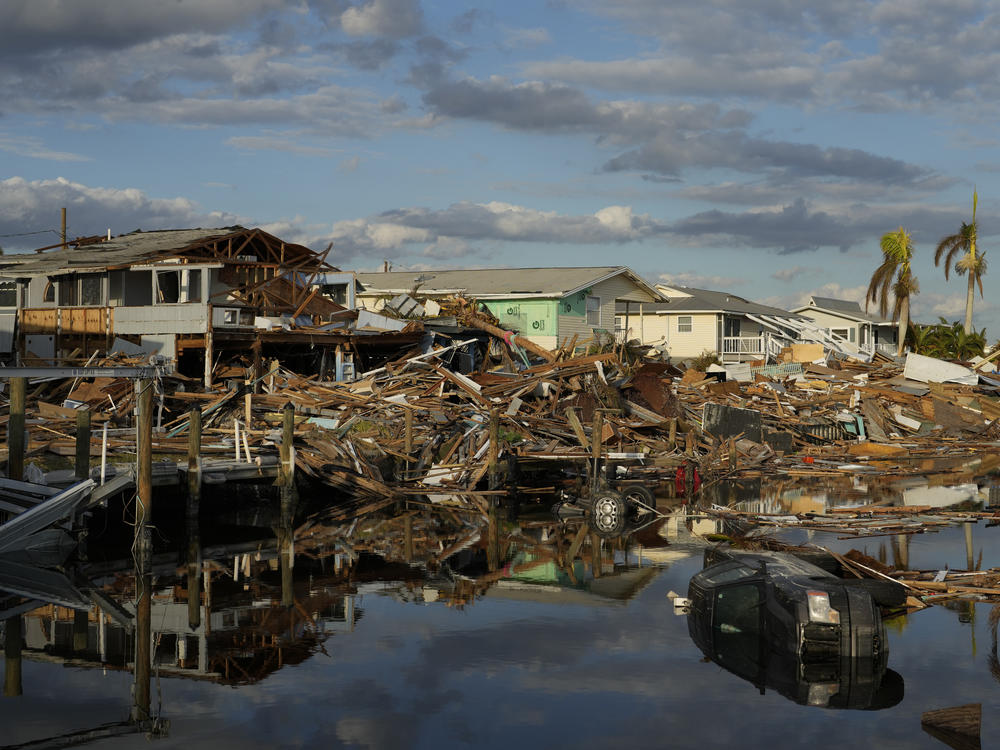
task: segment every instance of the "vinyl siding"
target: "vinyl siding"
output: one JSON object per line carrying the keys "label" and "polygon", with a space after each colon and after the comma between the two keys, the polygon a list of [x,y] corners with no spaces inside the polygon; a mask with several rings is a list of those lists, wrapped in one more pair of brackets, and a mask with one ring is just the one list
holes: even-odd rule
{"label": "vinyl siding", "polygon": [[691,314],[692,326],[690,332],[678,332],[678,320],[684,314],[673,314],[661,316],[667,319],[668,332],[667,339],[671,359],[680,359],[699,356],[705,351],[716,352],[718,348],[717,315],[713,314]]}
{"label": "vinyl siding", "polygon": [[[580,343],[593,337],[593,328],[601,328],[613,334],[615,330],[615,302],[628,300],[636,303],[653,301],[651,296],[644,290],[634,285],[630,279],[622,274],[592,286],[589,291],[565,299],[559,307],[558,328],[558,337],[561,342],[570,339],[576,334]],[[585,298],[589,296],[600,297],[599,324],[592,326],[587,324]],[[566,313],[566,302],[573,302],[574,313]],[[582,307],[577,304],[577,297],[583,297]],[[583,311],[582,315],[575,314],[576,307]]]}

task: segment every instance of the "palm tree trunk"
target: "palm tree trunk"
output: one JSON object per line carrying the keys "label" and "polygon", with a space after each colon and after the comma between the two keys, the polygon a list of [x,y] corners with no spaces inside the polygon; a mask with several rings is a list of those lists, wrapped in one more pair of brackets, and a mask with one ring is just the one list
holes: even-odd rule
{"label": "palm tree trunk", "polygon": [[904,349],[906,334],[908,330],[909,322],[909,298],[908,296],[903,299],[900,311],[899,328],[897,332],[898,343],[897,350],[897,356],[902,356]]}
{"label": "palm tree trunk", "polygon": [[[973,333],[973,308],[975,285],[974,263],[970,263],[970,267],[967,272],[968,276],[968,283],[964,329],[967,334]],[[970,251],[970,257],[974,249]],[[972,260],[975,260],[973,255]]]}

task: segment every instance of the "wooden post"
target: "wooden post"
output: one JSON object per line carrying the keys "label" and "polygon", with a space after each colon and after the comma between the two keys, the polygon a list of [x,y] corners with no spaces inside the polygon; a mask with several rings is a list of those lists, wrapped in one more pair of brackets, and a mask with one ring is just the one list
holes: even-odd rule
{"label": "wooden post", "polygon": [[137,584],[135,685],[132,721],[144,721],[150,718],[151,627],[151,590],[152,586],[151,563],[151,537],[149,525],[152,519],[152,413],[153,382],[150,378],[137,381],[138,394],[137,435],[138,493],[136,505],[136,580]]}
{"label": "wooden post", "polygon": [[493,572],[498,570],[500,566],[500,529],[498,503],[495,497],[491,497],[489,501],[487,540],[487,555],[488,571]]}
{"label": "wooden post", "polygon": [[[489,425],[488,471],[489,473],[488,486],[490,490],[496,490],[499,484],[498,464],[499,452],[499,430],[500,420],[498,408],[494,407],[490,410]],[[491,495],[491,509],[493,500]]]}
{"label": "wooden post", "polygon": [[5,619],[5,674],[4,697],[16,697],[22,695],[22,620],[20,615]]}
{"label": "wooden post", "polygon": [[90,409],[78,409],[76,417],[76,443],[75,476],[78,480],[88,479],[90,475],[91,418]]}
{"label": "wooden post", "polygon": [[600,483],[600,477],[603,436],[603,412],[598,409],[594,413],[591,440],[592,438],[592,461],[591,484],[591,497],[596,498]]}
{"label": "wooden post", "polygon": [[200,456],[202,432],[202,415],[200,409],[194,407],[189,413],[188,477],[188,487],[189,509],[192,499],[196,507],[200,500],[201,484],[201,461]]}
{"label": "wooden post", "polygon": [[695,467],[694,463],[690,461],[685,461],[685,502],[690,503],[694,493],[694,477]]}
{"label": "wooden post", "polygon": [[686,433],[686,454],[690,457],[694,457],[695,454],[696,438],[693,430]]}
{"label": "wooden post", "polygon": [[591,533],[590,537],[590,541],[592,557],[592,573],[594,578],[600,578],[602,574],[602,553],[601,538],[595,533]]}
{"label": "wooden post", "polygon": [[280,501],[280,525],[278,537],[282,586],[282,606],[292,607],[294,603],[293,575],[294,555],[293,539],[294,495],[294,407],[290,402],[285,405],[283,412],[283,427],[280,451],[279,483]]}
{"label": "wooden post", "polygon": [[738,456],[735,437],[730,437],[728,442],[729,466],[730,471],[735,471],[738,467]]}
{"label": "wooden post", "polygon": [[67,211],[66,207],[61,207],[61,226],[60,235],[61,245],[64,250],[67,246]]}
{"label": "wooden post", "polygon": [[412,515],[408,514],[404,517],[404,555],[406,562],[411,563],[413,560],[414,555],[413,540]]}
{"label": "wooden post", "polygon": [[406,473],[403,479],[408,480],[411,463],[411,458],[414,446],[413,443],[414,432],[413,434],[414,420],[413,411],[408,408],[404,410],[404,452],[407,456],[405,469]]}
{"label": "wooden post", "polygon": [[10,410],[8,424],[8,478],[19,481],[23,480],[26,444],[25,443],[25,408],[27,379],[23,377],[12,377],[10,381]]}
{"label": "wooden post", "polygon": [[973,546],[972,523],[967,522],[963,523],[964,531],[967,562],[967,571],[972,571],[974,565]]}
{"label": "wooden post", "polygon": [[[260,333],[257,333],[252,347],[253,361],[253,382],[251,390],[252,394],[259,394],[261,391],[261,385],[263,374],[262,343]],[[250,422],[249,415],[246,419],[248,426]]]}
{"label": "wooden post", "polygon": [[677,417],[671,417],[669,424],[669,448],[672,450],[676,448],[677,440]]}
{"label": "wooden post", "polygon": [[205,389],[211,389],[212,385],[213,361],[214,356],[213,337],[211,326],[212,326],[212,308],[210,304],[209,309],[209,327],[205,335],[204,385]]}
{"label": "wooden post", "polygon": [[201,569],[200,526],[201,462],[200,456],[202,431],[202,415],[200,409],[194,407],[189,413],[188,480],[187,517],[188,552],[187,587],[189,627],[193,630],[201,625],[200,591]]}

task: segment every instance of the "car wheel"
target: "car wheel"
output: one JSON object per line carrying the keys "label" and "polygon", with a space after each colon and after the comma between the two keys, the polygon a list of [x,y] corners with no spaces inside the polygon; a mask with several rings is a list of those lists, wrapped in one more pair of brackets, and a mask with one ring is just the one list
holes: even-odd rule
{"label": "car wheel", "polygon": [[598,496],[592,504],[591,525],[594,531],[600,536],[611,537],[619,535],[624,531],[626,524],[627,504],[623,496],[616,493],[605,493]]}
{"label": "car wheel", "polygon": [[627,503],[631,502],[649,508],[655,508],[656,502],[655,497],[649,489],[641,485],[628,485],[622,488],[622,495]]}
{"label": "car wheel", "polygon": [[881,607],[898,607],[904,605],[907,597],[905,588],[900,584],[892,581],[869,579],[844,579],[843,584],[862,589],[868,592],[875,604]]}

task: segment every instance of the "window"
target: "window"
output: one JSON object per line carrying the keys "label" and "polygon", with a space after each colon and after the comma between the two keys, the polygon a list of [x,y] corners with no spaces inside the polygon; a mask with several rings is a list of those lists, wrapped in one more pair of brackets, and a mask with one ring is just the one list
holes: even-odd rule
{"label": "window", "polygon": [[0,282],[0,307],[17,307],[17,289],[16,282],[12,281]]}
{"label": "window", "polygon": [[162,303],[170,304],[179,302],[180,292],[180,271],[162,271],[156,273],[157,298],[157,302]]}
{"label": "window", "polygon": [[600,297],[588,296],[586,299],[586,321],[588,326],[601,326],[601,302]]}
{"label": "window", "polygon": [[53,280],[49,279],[46,283],[43,293],[42,302],[55,302],[55,284]]}
{"label": "window", "polygon": [[849,335],[849,329],[845,328],[832,328],[828,330],[833,337],[838,339],[847,340]]}
{"label": "window", "polygon": [[679,316],[677,319],[677,329],[678,333],[691,333],[693,328],[692,316]]}
{"label": "window", "polygon": [[80,277],[80,304],[86,306],[99,306],[102,302],[102,280],[100,275],[96,274],[88,274]]}

